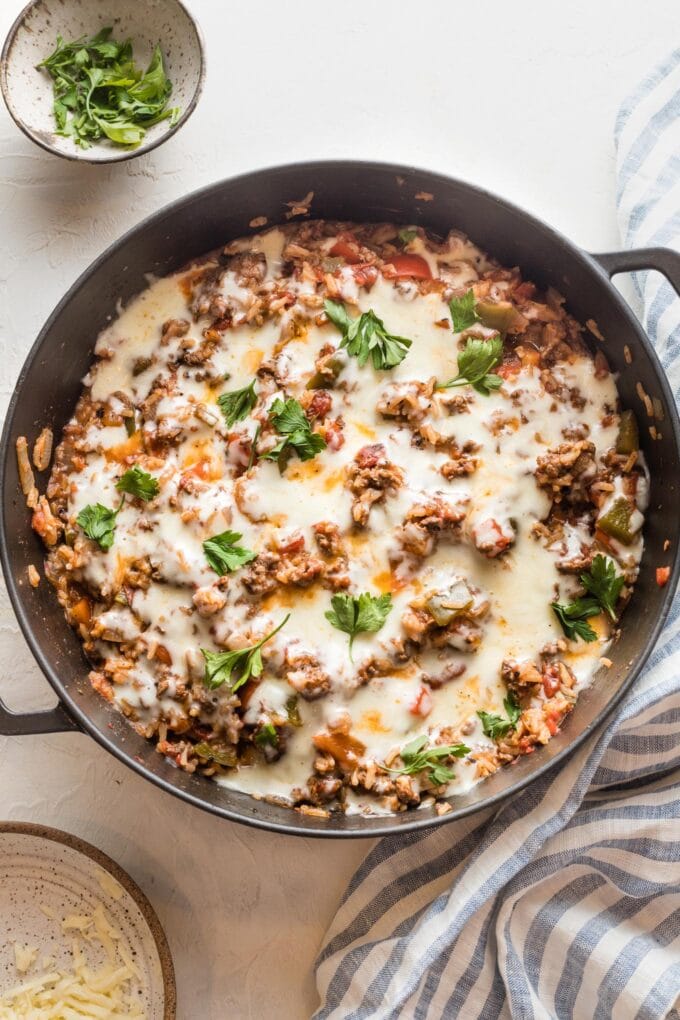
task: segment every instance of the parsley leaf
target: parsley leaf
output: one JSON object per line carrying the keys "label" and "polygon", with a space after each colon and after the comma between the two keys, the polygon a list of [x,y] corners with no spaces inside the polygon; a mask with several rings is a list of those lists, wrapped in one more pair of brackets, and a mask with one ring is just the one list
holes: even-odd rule
{"label": "parsley leaf", "polygon": [[351,659],[353,642],[358,633],[372,633],[380,631],[393,607],[390,593],[374,596],[367,592],[357,596],[344,593],[335,594],[331,600],[332,609],[326,612],[325,616],[334,627],[350,636],[349,648]]}
{"label": "parsley leaf", "polygon": [[126,493],[140,499],[145,502],[151,500],[157,496],[160,488],[158,480],[143,470],[140,465],[136,464],[126,470],[116,484],[116,489],[121,492]]}
{"label": "parsley leaf", "polygon": [[403,229],[398,232],[398,237],[402,244],[406,245],[417,237],[417,229]]}
{"label": "parsley leaf", "polygon": [[88,504],[81,510],[76,519],[78,524],[82,529],[87,537],[97,542],[103,551],[108,551],[113,543],[117,515],[123,506],[124,496],[117,510],[113,510],[100,504]]}
{"label": "parsley leaf", "polygon": [[167,106],[173,86],[166,75],[161,50],[157,45],[146,71],[142,71],[133,61],[130,40],[120,43],[110,38],[112,29],[108,26],[89,39],[82,37],[72,42],[66,42],[58,35],[55,51],[37,66],[46,70],[53,82],[53,113],[58,134],[70,138],[82,148],[88,148],[93,141],[106,138],[117,144],[134,147],[141,143],[148,127],[165,119],[175,124],[180,109]]}
{"label": "parsley leaf", "polygon": [[[262,646],[272,638],[288,621],[290,613],[283,620],[276,628],[255,644],[242,649],[215,653],[201,648],[206,663],[204,683],[209,689],[214,690],[222,686],[226,681],[229,685],[232,694],[245,684],[252,677],[257,678],[263,673],[263,664],[261,652]],[[232,682],[232,676],[236,670],[238,675]]]}
{"label": "parsley leaf", "polygon": [[279,737],[276,727],[270,722],[266,722],[260,726],[254,737],[254,742],[259,746],[270,745],[268,746],[277,747],[279,742]]}
{"label": "parsley leaf", "polygon": [[277,432],[283,437],[274,448],[262,455],[260,459],[279,460],[280,471],[284,469],[288,456],[294,451],[302,461],[306,461],[313,458],[326,447],[326,442],[320,434],[312,431],[311,425],[298,401],[292,398],[284,401],[277,397],[269,409],[269,416]]}
{"label": "parsley leaf", "polygon": [[571,641],[579,637],[586,642],[591,642],[597,640],[597,634],[587,622],[587,618],[600,614],[600,604],[593,598],[578,598],[567,604],[561,604],[557,602],[550,603],[560,623],[565,634]]}
{"label": "parsley leaf", "polygon": [[223,414],[229,428],[233,427],[235,423],[244,419],[253,410],[257,403],[257,395],[254,388],[255,380],[253,379],[249,386],[222,394],[218,398],[217,402]]}
{"label": "parsley leaf", "polygon": [[436,387],[440,390],[470,384],[480,394],[487,396],[502,385],[503,379],[490,371],[501,362],[503,347],[500,335],[487,339],[476,337],[468,337],[465,348],[458,354],[458,376]]}
{"label": "parsley leaf", "polygon": [[382,320],[378,318],[372,310],[361,314],[357,319],[352,319],[348,314],[343,304],[326,299],[324,305],[326,315],[344,335],[339,348],[346,348],[350,355],[357,358],[359,365],[363,367],[370,356],[375,370],[389,370],[402,362],[413,342],[409,339],[397,336],[388,333]]}
{"label": "parsley leaf", "polygon": [[624,575],[617,575],[614,562],[609,558],[599,554],[593,558],[590,571],[580,575],[581,582],[586,590],[609,616],[612,621],[616,621],[616,615],[615,608],[625,582]]}
{"label": "parsley leaf", "polygon": [[236,544],[242,538],[242,534],[231,531],[226,531],[205,540],[202,545],[205,556],[212,569],[221,576],[234,571],[256,558],[256,553]]}
{"label": "parsley leaf", "polygon": [[429,780],[436,786],[443,785],[454,778],[454,772],[452,768],[444,763],[444,759],[451,757],[463,757],[470,752],[470,748],[463,744],[426,746],[428,742],[428,737],[424,735],[416,738],[404,747],[400,753],[403,763],[403,768],[388,768],[388,771],[399,774],[414,774],[427,770]]}
{"label": "parsley leaf", "polygon": [[470,288],[463,297],[459,298],[453,297],[449,303],[449,307],[452,320],[453,328],[454,333],[459,333],[470,327],[480,320],[475,308],[475,299],[473,290]]}
{"label": "parsley leaf", "polygon": [[492,739],[496,739],[504,737],[509,731],[515,727],[521,713],[521,709],[519,705],[515,700],[511,693],[504,700],[503,705],[508,718],[504,719],[501,715],[478,710],[477,714],[481,720],[484,734]]}

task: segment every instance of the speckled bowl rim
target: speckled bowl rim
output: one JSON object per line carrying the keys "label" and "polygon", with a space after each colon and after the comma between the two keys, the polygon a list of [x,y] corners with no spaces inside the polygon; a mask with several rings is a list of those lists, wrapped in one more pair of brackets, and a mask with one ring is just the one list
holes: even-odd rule
{"label": "speckled bowl rim", "polygon": [[104,165],[133,159],[160,146],[177,132],[192,114],[202,93],[206,72],[205,44],[202,31],[197,21],[181,0],[172,0],[186,15],[195,32],[200,61],[198,81],[191,100],[175,124],[158,137],[130,150],[112,151],[110,155],[97,159],[93,159],[87,156],[87,149],[83,153],[63,151],[51,145],[31,129],[18,114],[13,107],[10,97],[7,74],[11,56],[11,50],[17,33],[30,11],[44,0],[30,0],[14,20],[9,30],[0,53],[0,89],[7,109],[13,121],[28,138],[47,152],[73,162],[86,163],[93,165]]}
{"label": "speckled bowl rim", "polygon": [[7,821],[0,821],[0,835],[6,833],[31,836],[63,845],[88,857],[104,870],[113,876],[133,899],[143,916],[153,937],[161,968],[164,996],[163,1020],[176,1020],[177,1001],[174,965],[165,933],[149,900],[132,878],[111,858],[95,846],[70,833],[47,826],[34,823]]}

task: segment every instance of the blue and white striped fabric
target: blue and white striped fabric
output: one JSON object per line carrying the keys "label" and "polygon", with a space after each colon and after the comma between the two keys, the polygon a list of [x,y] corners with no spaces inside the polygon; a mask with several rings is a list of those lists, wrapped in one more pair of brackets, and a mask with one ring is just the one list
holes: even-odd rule
{"label": "blue and white striped fabric", "polygon": [[[321,1004],[315,1020],[482,1018],[652,1020],[678,1015],[674,1005],[680,993],[680,602],[677,598],[668,624],[644,674],[616,715],[559,770],[500,807],[426,833],[379,841],[352,880],[316,964]],[[623,105],[616,126],[621,226],[626,245],[680,245],[680,49],[638,87]],[[677,397],[680,385],[680,301],[656,273],[639,276],[647,331],[657,345]]]}

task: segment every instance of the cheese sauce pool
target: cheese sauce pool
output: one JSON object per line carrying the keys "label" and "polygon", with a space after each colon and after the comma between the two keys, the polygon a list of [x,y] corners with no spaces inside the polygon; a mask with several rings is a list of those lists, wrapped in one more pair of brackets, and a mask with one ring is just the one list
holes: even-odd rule
{"label": "cheese sauce pool", "polygon": [[[154,421],[146,420],[131,436],[123,425],[89,424],[81,445],[86,452],[84,467],[69,476],[68,515],[72,522],[87,505],[119,506],[117,483],[124,469],[137,461],[159,480],[160,495],[141,506],[127,499],[116,517],[114,542],[107,552],[90,542],[77,575],[101,600],[95,607],[99,652],[105,660],[113,654],[110,640],[134,642],[143,650],[112,688],[113,699],[143,730],[161,720],[182,732],[186,718],[176,695],[205,668],[202,651],[241,647],[270,632],[290,613],[287,623],[265,646],[265,670],[241,715],[246,727],[284,716],[294,691],[282,666],[285,657],[311,656],[331,681],[325,696],[296,703],[302,725],[289,729],[284,752],[274,761],[260,755],[216,778],[227,787],[288,801],[306,787],[317,754],[311,737],[349,716],[352,736],[364,745],[363,761],[383,763],[415,737],[425,733],[432,744],[446,727],[457,732],[470,748],[494,748],[477,712],[503,714],[508,689],[500,674],[504,660],[538,661],[541,649],[562,641],[562,659],[576,677],[575,691],[590,681],[609,645],[611,623],[604,613],[590,618],[597,641],[567,641],[550,603],[569,600],[579,592],[579,575],[559,572],[556,562],[593,539],[588,522],[569,521],[563,541],[551,544],[537,539],[534,528],[550,514],[551,497],[534,479],[538,457],[559,446],[576,426],[594,446],[597,464],[617,445],[618,423],[616,381],[610,373],[596,373],[592,357],[578,351],[552,366],[551,377],[563,390],[581,394],[580,407],[547,391],[540,367],[529,359],[486,396],[469,386],[432,392],[417,426],[439,435],[437,445],[416,444],[411,423],[381,415],[377,405],[413,384],[453,379],[464,338],[451,331],[447,294],[463,292],[493,265],[466,239],[451,240],[445,252],[435,252],[419,237],[410,241],[408,251],[425,259],[433,276],[446,271],[448,291],[420,292],[413,281],[377,277],[369,289],[358,285],[351,264],[335,272],[335,300],[346,302],[352,316],[372,310],[391,333],[413,341],[401,364],[385,372],[345,355],[339,387],[332,388],[332,417],[342,417],[344,443],[305,462],[293,456],[282,473],[275,461],[259,459],[245,471],[242,453],[255,438],[258,421],[252,414],[229,428],[217,402],[220,394],[248,386],[262,364],[276,366],[276,384],[265,397],[264,411],[278,398],[303,398],[323,345],[340,346],[341,334],[301,300],[315,287],[299,275],[286,281],[290,299],[284,312],[256,325],[246,321],[252,293],[236,272],[225,271],[218,286],[231,308],[232,324],[212,354],[210,381],[177,367],[183,336],[161,343],[164,322],[187,319],[187,281],[195,269],[152,282],[97,339],[97,361],[85,381],[92,399],[117,407],[139,406],[149,397],[160,374],[172,373],[176,384],[156,404]],[[390,593],[393,605],[380,631],[357,635],[350,658],[348,637],[326,619],[333,592],[319,583],[306,587],[282,585],[257,600],[250,596],[237,569],[222,583],[204,556],[203,541],[228,529],[243,536],[238,543],[257,554],[303,537],[306,550],[315,550],[315,524],[337,524],[347,550],[348,592]],[[404,636],[402,618],[413,600],[451,585],[452,578],[464,579],[488,604],[478,649],[424,646],[392,670],[359,682],[360,669],[374,657],[389,657]],[[372,507],[367,525],[356,527],[346,480],[357,453],[369,444],[382,444],[387,460],[403,470],[403,484]],[[411,507],[435,498],[464,517],[459,534],[441,536],[431,552],[416,563],[398,551],[400,530]],[[286,235],[275,228],[247,248],[266,257],[264,286],[280,277]],[[477,469],[456,477],[443,477],[447,442],[472,450]],[[150,562],[151,582],[110,603],[130,562]],[[458,760],[446,795],[465,791],[481,777],[476,759]],[[159,459],[144,460],[144,450],[159,421],[179,434]],[[232,698],[227,684],[213,693],[207,710],[197,703],[192,718],[209,726]],[[345,798],[347,811],[382,811],[380,800],[356,788]],[[643,542],[638,533],[629,545],[612,546],[630,572],[639,561]],[[206,616],[197,610],[196,593],[215,590],[223,602],[218,611]],[[503,555],[485,555],[478,546],[498,532],[513,538]],[[422,683],[453,662],[461,672],[441,685]],[[190,335],[198,338],[211,321],[209,315],[191,324]],[[198,492],[181,482],[199,464]],[[497,334],[479,323],[472,332],[483,339]],[[464,410],[452,411],[451,397],[465,397]],[[160,685],[157,652],[162,645],[164,672]],[[641,481],[637,506],[644,509]]]}

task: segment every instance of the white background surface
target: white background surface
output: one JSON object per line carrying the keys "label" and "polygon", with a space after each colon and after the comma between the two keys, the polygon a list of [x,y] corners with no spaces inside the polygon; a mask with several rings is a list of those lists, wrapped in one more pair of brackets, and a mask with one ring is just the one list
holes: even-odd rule
{"label": "white background surface", "polygon": [[[120,233],[170,200],[221,177],[262,165],[333,156],[387,159],[428,167],[476,182],[519,203],[593,251],[616,248],[612,130],[616,111],[624,92],[676,43],[680,18],[677,0],[520,0],[512,6],[503,0],[435,0],[417,5],[398,0],[226,4],[219,0],[190,0],[207,40],[208,70],[205,91],[193,118],[173,139],[149,155],[108,168],[71,164],[44,153],[17,131],[3,107],[0,111],[0,413],[4,411],[24,356],[47,314],[74,278]],[[67,829],[97,844],[121,863],[149,895],[166,929],[176,965],[181,1020],[275,1017],[290,1020],[308,1017],[316,1002],[311,964],[348,877],[370,847],[366,841],[331,843],[269,835],[215,819],[175,800],[127,770],[84,735],[0,739],[0,817],[38,821]],[[0,604],[0,693],[14,708],[44,708],[54,700],[20,636],[4,592]],[[0,35],[5,34],[21,3],[1,0]]]}

